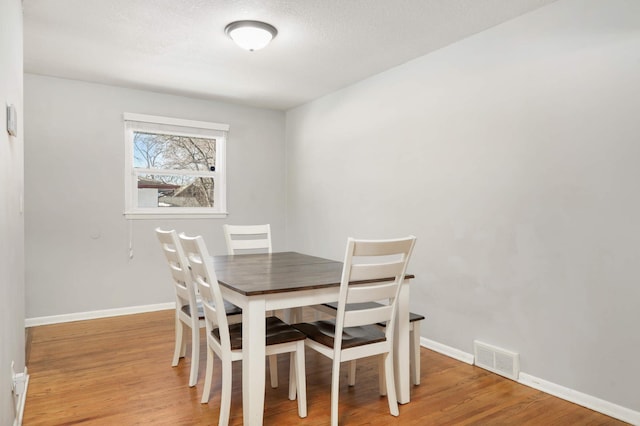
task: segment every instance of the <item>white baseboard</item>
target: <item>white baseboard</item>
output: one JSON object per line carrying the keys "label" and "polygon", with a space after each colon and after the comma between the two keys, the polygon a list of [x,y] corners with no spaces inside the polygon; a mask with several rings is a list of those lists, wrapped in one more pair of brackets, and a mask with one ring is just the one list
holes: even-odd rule
{"label": "white baseboard", "polygon": [[[631,424],[640,426],[640,412],[579,392],[533,376],[526,373],[520,372],[518,382],[546,393],[590,409]],[[474,364],[474,355],[451,347],[429,339],[421,337],[420,340],[422,346],[437,352],[468,364]]]}
{"label": "white baseboard", "polygon": [[520,372],[518,382],[525,385],[560,398],[615,418],[635,425],[640,425],[640,412],[635,411],[581,392],[555,384],[528,374]]}
{"label": "white baseboard", "polygon": [[474,361],[474,355],[429,339],[424,337],[420,337],[420,342],[421,346],[425,347],[434,351],[450,357],[465,363],[473,365]]}
{"label": "white baseboard", "polygon": [[171,309],[175,309],[175,302],[169,302],[160,304],[137,306],[86,312],[40,317],[30,318],[25,319],[25,327],[31,327],[35,326],[69,322],[85,320],[125,315]]}

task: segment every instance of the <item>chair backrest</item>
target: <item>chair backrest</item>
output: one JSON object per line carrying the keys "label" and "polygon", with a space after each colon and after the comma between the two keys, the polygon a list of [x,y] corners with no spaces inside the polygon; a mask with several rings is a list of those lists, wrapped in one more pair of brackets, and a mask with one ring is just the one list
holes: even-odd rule
{"label": "chair backrest", "polygon": [[218,327],[220,334],[220,343],[223,350],[230,351],[231,347],[228,323],[224,302],[213,264],[213,260],[209,253],[202,236],[190,237],[180,233],[179,238],[186,257],[190,265],[193,280],[199,291],[201,298],[204,311],[207,335],[210,336],[214,329]]}
{"label": "chair backrest", "polygon": [[227,247],[227,251],[229,255],[263,252],[272,253],[270,224],[258,225],[230,225],[224,224],[224,230]]}
{"label": "chair backrest", "polygon": [[189,306],[189,313],[197,318],[197,300],[195,287],[193,283],[187,259],[184,253],[177,234],[175,230],[163,230],[160,228],[156,228],[156,234],[168,264],[171,275],[173,279],[176,295],[176,309],[180,309],[184,306]]}
{"label": "chair backrest", "polygon": [[[357,240],[349,237],[347,244],[336,316],[336,336],[341,336],[343,328],[382,323],[388,324],[385,330],[387,341],[392,342],[397,306],[397,299],[405,276],[408,263],[416,240],[415,236],[409,236],[405,238],[386,240]],[[389,301],[385,304],[374,304],[367,308],[354,310],[346,309],[347,304],[372,302],[373,301]],[[338,352],[341,346],[340,339],[336,339],[334,347]]]}

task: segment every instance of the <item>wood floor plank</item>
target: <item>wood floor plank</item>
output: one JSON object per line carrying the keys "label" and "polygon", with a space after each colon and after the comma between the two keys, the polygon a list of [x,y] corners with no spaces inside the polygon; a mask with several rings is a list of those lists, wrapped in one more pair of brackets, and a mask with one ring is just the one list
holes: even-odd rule
{"label": "wood floor plank", "polygon": [[[206,352],[203,344],[200,353],[201,363],[197,387],[189,388],[190,353],[175,368],[170,365],[173,352],[173,310],[29,328],[28,366],[30,377],[23,425],[216,425],[219,413],[220,395],[220,362],[214,363],[214,380],[209,404],[199,404],[204,378]],[[358,361],[356,387],[347,386],[345,367],[341,372],[340,403],[340,423],[346,425],[585,425],[624,425],[624,423],[585,408],[554,397],[478,368],[421,348],[421,385],[412,387],[412,402],[400,406],[400,417],[389,415],[387,399],[378,395],[377,363],[372,358]],[[306,362],[307,374],[308,418],[300,419],[297,414],[297,402],[288,400],[288,357],[279,356],[279,389],[266,388],[264,424],[283,426],[325,425],[329,423],[331,361],[308,349]],[[230,425],[242,425],[242,396],[241,363],[234,363]]]}

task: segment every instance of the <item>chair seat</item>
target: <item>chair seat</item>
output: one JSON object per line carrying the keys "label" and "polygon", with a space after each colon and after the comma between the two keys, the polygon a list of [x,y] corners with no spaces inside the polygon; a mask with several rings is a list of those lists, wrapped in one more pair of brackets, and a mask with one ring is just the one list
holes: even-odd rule
{"label": "chair seat", "polygon": [[[366,302],[364,303],[350,303],[346,305],[346,310],[350,310],[369,309],[381,304],[374,302]],[[409,318],[410,322],[420,321],[425,319],[425,316],[411,312],[410,311]],[[332,309],[337,310],[338,302],[333,302],[331,303],[326,303],[322,305]],[[380,324],[378,325],[384,326],[384,324]]]}
{"label": "chair seat", "polygon": [[[373,325],[355,327],[347,327],[343,328],[342,345],[343,349],[384,341],[386,340],[385,334],[377,327]],[[332,348],[334,347],[335,327],[335,321],[331,320],[322,320],[317,322],[294,324],[293,326],[305,334],[310,339]]]}
{"label": "chair seat", "polygon": [[[426,316],[410,312],[409,320],[411,325],[410,330],[410,366],[412,377],[412,381],[414,385],[420,385],[420,333],[419,329],[420,325],[420,321],[424,320]],[[368,309],[381,305],[376,302],[364,302],[362,303],[351,303],[346,305],[346,310]],[[350,385],[355,385],[355,366],[353,366],[349,374]],[[337,311],[338,302],[322,304],[321,306],[336,311]],[[386,325],[383,323],[378,323],[377,325],[384,328]]]}
{"label": "chair seat", "polygon": [[[266,323],[266,346],[296,341],[303,340],[307,337],[300,331],[276,317],[269,317],[265,319]],[[232,350],[238,350],[242,349],[242,323],[236,323],[229,326],[230,342]],[[219,341],[220,339],[220,333],[218,328],[211,331],[215,338]]]}
{"label": "chair seat", "polygon": [[[227,316],[236,315],[242,313],[242,309],[239,307],[225,300],[224,303],[225,309]],[[204,310],[200,301],[197,305],[198,311],[198,319],[204,319]],[[190,309],[189,305],[184,305],[181,309],[184,313],[190,316]]]}

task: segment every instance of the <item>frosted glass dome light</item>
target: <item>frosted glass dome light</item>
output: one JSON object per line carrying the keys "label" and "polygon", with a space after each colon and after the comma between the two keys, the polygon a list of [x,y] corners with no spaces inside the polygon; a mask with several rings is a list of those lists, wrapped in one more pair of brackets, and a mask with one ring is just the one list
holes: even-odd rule
{"label": "frosted glass dome light", "polygon": [[277,35],[277,29],[271,25],[260,21],[236,21],[227,25],[224,32],[237,44],[242,48],[251,51],[259,50],[267,46],[272,39]]}

